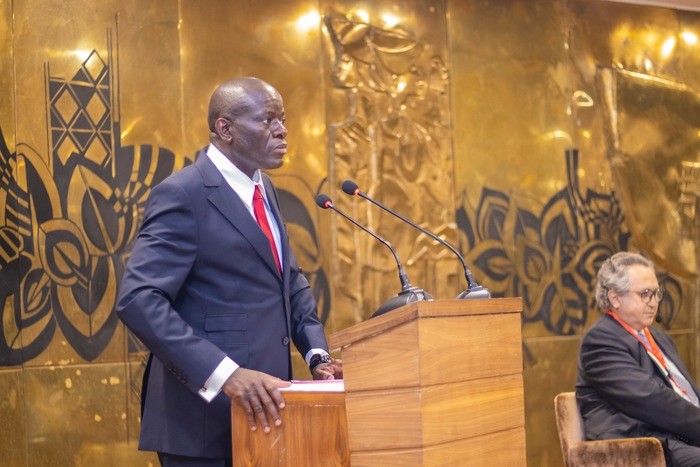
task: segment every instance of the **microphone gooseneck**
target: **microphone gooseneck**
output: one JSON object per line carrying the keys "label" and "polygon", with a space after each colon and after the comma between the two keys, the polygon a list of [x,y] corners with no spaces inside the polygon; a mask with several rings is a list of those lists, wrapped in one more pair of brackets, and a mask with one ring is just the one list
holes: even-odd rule
{"label": "microphone gooseneck", "polygon": [[417,301],[432,300],[433,298],[430,294],[417,287],[411,285],[407,275],[397,253],[392,245],[387,241],[370,229],[364,226],[348,215],[334,206],[331,199],[328,195],[320,193],[316,196],[315,201],[318,206],[323,209],[329,209],[337,213],[356,226],[373,237],[388,248],[391,252],[396,262],[400,281],[403,289],[394,297],[382,305],[372,316],[373,317],[380,315],[409,303]]}
{"label": "microphone gooseneck", "polygon": [[361,191],[357,183],[348,179],[343,182],[341,186],[342,190],[347,194],[353,196],[357,195],[363,198],[418,230],[449,249],[459,260],[463,267],[467,284],[467,289],[458,295],[456,299],[472,299],[491,298],[490,292],[484,287],[478,284],[474,279],[465,261],[459,252],[451,244],[429,231],[421,227],[405,217],[370,197]]}

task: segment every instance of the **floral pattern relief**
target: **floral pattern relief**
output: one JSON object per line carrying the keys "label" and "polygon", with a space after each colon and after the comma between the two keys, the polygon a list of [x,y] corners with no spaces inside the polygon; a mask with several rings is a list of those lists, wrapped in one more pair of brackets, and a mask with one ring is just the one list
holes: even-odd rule
{"label": "floral pattern relief", "polygon": [[[362,191],[398,212],[408,215],[419,224],[429,225],[442,234],[456,237],[452,199],[453,178],[451,156],[447,65],[435,46],[398,27],[379,26],[370,20],[338,14],[325,17],[325,29],[331,57],[330,72],[333,89],[343,93],[346,101],[344,118],[329,125],[330,148],[333,165],[329,178],[334,186],[349,178],[355,180]],[[396,263],[385,247],[343,220],[337,220],[338,257],[343,269],[342,279],[335,284],[336,289],[344,298],[338,302],[352,302],[356,321],[364,319],[400,288],[396,280]],[[444,296],[446,286],[442,281],[430,280],[424,271],[436,269],[445,249],[362,200],[351,203],[342,193],[334,202],[339,208],[348,211],[360,221],[391,241],[404,265],[409,265],[412,284],[424,287],[436,297]],[[448,258],[451,264],[456,265],[454,258]]]}
{"label": "floral pattern relief", "polygon": [[[590,311],[596,309],[594,290],[597,271],[602,262],[615,252],[633,248],[619,201],[614,192],[607,194],[587,190],[585,196],[581,193],[576,176],[578,165],[578,150],[566,151],[568,186],[548,200],[538,216],[534,208],[523,207],[527,202],[514,199],[505,193],[484,187],[477,207],[473,210],[465,200],[456,213],[461,236],[461,248],[475,275],[488,287],[494,297],[522,296],[524,306],[523,325],[541,322],[550,333],[558,335],[569,335],[580,333],[588,321]],[[663,324],[668,327],[680,308],[682,299],[682,287],[677,279],[662,272],[660,279],[667,293],[660,305],[660,315]]]}
{"label": "floral pattern relief", "polygon": [[0,229],[0,311],[0,366],[18,365],[39,356],[50,344],[58,328],[72,349],[84,360],[92,361],[103,352],[111,340],[119,323],[113,308],[129,249],[135,237],[150,189],[171,173],[190,162],[187,158],[179,162],[172,151],[145,144],[137,146],[121,146],[119,120],[111,105],[114,100],[112,85],[116,75],[110,60],[106,61],[94,50],[68,81],[48,74],[46,82],[51,162],[36,150],[20,142],[12,154],[0,133],[0,191],[5,197]]}

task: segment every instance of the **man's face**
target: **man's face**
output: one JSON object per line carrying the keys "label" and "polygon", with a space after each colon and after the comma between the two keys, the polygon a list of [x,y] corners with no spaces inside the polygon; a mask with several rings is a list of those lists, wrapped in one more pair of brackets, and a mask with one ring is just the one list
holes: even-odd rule
{"label": "man's face", "polygon": [[645,302],[639,294],[645,291],[656,291],[659,287],[658,281],[652,269],[642,265],[632,265],[628,271],[628,276],[630,280],[630,291],[625,294],[618,294],[612,290],[608,292],[609,299],[620,319],[637,331],[649,326],[653,323],[655,316],[657,312],[659,303],[656,297],[652,294],[648,303]]}
{"label": "man's face", "polygon": [[231,156],[235,165],[250,177],[258,169],[272,169],[279,168],[287,151],[284,104],[281,97],[275,89],[269,86],[260,86],[249,91],[246,104],[240,108],[235,117],[229,121],[232,126],[232,138],[230,142]]}

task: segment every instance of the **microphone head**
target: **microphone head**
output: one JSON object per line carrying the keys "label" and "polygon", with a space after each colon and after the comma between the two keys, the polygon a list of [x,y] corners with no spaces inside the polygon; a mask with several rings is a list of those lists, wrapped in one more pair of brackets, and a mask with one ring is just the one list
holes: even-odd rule
{"label": "microphone head", "polygon": [[356,183],[352,180],[348,179],[343,182],[341,187],[343,191],[347,194],[352,196],[356,195],[360,191],[359,188],[358,184]]}
{"label": "microphone head", "polygon": [[321,193],[316,196],[315,201],[316,203],[320,208],[327,209],[333,206],[332,200],[331,199],[328,195]]}

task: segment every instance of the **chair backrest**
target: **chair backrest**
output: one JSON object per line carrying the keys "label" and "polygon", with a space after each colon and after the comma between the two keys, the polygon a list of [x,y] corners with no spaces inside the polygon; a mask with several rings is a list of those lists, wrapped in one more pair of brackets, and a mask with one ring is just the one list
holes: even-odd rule
{"label": "chair backrest", "polygon": [[585,440],[583,421],[579,411],[574,392],[564,392],[557,395],[554,400],[556,421],[564,464],[570,466],[569,451],[572,446],[577,443]]}

